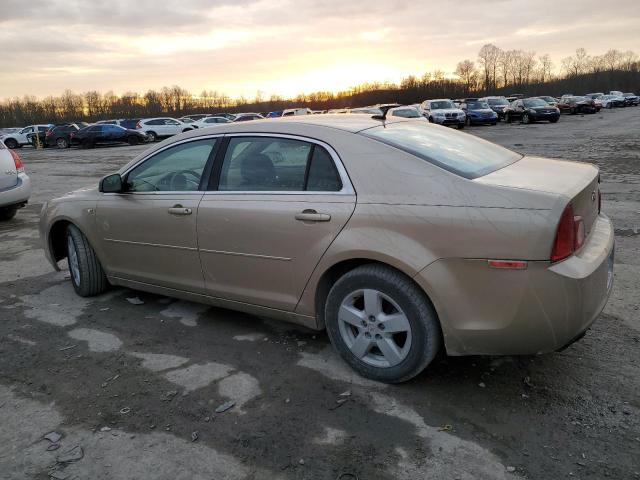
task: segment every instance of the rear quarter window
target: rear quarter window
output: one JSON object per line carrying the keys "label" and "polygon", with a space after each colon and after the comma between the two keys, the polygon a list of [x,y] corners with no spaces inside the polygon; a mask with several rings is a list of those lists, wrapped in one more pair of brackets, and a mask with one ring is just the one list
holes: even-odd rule
{"label": "rear quarter window", "polygon": [[480,177],[520,160],[522,155],[472,135],[447,128],[416,121],[410,121],[383,125],[365,130],[359,133],[368,137],[382,142],[414,155],[426,161],[465,178],[472,179]]}

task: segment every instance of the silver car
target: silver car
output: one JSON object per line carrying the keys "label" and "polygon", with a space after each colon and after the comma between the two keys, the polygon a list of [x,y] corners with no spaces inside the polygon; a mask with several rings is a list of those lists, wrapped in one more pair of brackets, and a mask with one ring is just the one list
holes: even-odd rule
{"label": "silver car", "polygon": [[24,206],[28,201],[31,192],[30,179],[26,174],[21,160],[18,154],[14,151],[8,149],[2,141],[0,141],[0,221],[4,221],[9,220],[14,217],[18,209]]}

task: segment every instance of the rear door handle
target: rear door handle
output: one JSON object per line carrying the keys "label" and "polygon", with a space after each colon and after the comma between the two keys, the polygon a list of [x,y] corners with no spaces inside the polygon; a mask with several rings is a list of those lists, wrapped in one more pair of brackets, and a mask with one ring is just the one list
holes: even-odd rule
{"label": "rear door handle", "polygon": [[191,215],[192,213],[192,209],[190,208],[185,208],[180,205],[175,205],[167,210],[169,214],[178,216]]}
{"label": "rear door handle", "polygon": [[313,222],[323,222],[330,221],[331,215],[323,213],[319,213],[314,210],[309,209],[295,215],[295,219],[300,221]]}

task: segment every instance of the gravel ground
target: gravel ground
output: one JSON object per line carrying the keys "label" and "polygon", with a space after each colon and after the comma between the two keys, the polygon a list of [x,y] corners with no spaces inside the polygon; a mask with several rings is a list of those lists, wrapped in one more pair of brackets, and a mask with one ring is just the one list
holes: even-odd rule
{"label": "gravel ground", "polygon": [[[508,125],[469,128],[464,130],[523,152],[594,163],[602,169],[603,210],[614,220],[616,235],[615,287],[607,307],[586,337],[563,352],[535,357],[490,357],[438,358],[421,376],[406,384],[388,387],[352,375],[332,351],[325,334],[270,320],[124,289],[115,289],[96,299],[75,296],[66,271],[52,272],[40,248],[36,221],[43,201],[91,183],[122,165],[146,147],[115,147],[90,150],[19,150],[35,187],[31,203],[0,228],[0,478],[155,479],[491,479],[514,478],[549,479],[640,479],[640,223],[640,108],[628,108],[587,116],[563,116],[558,124]],[[236,404],[224,413],[215,410],[230,400]],[[53,431],[62,438],[42,438]]]}

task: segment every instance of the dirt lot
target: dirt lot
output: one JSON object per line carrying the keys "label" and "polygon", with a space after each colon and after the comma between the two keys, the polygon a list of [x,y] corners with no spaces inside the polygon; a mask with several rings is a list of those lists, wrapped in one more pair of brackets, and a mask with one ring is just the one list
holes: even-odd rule
{"label": "dirt lot", "polygon": [[[563,117],[558,124],[506,125],[470,128],[466,131],[527,153],[596,163],[601,169],[604,195],[603,210],[613,218],[616,230],[615,286],[608,306],[584,339],[562,352],[538,357],[440,358],[415,380],[401,386],[385,386],[361,379],[350,372],[333,353],[325,335],[283,323],[119,288],[92,300],[75,296],[66,271],[55,273],[46,262],[39,245],[37,221],[42,201],[95,182],[143,150],[144,146],[61,151],[23,148],[20,152],[35,187],[31,203],[13,220],[0,227],[0,478],[155,479],[497,479],[508,478],[555,479],[640,479],[640,150],[640,108],[626,108],[589,116]],[[219,414],[215,409],[231,399],[236,406]],[[51,431],[63,436],[57,443],[42,438]]]}

